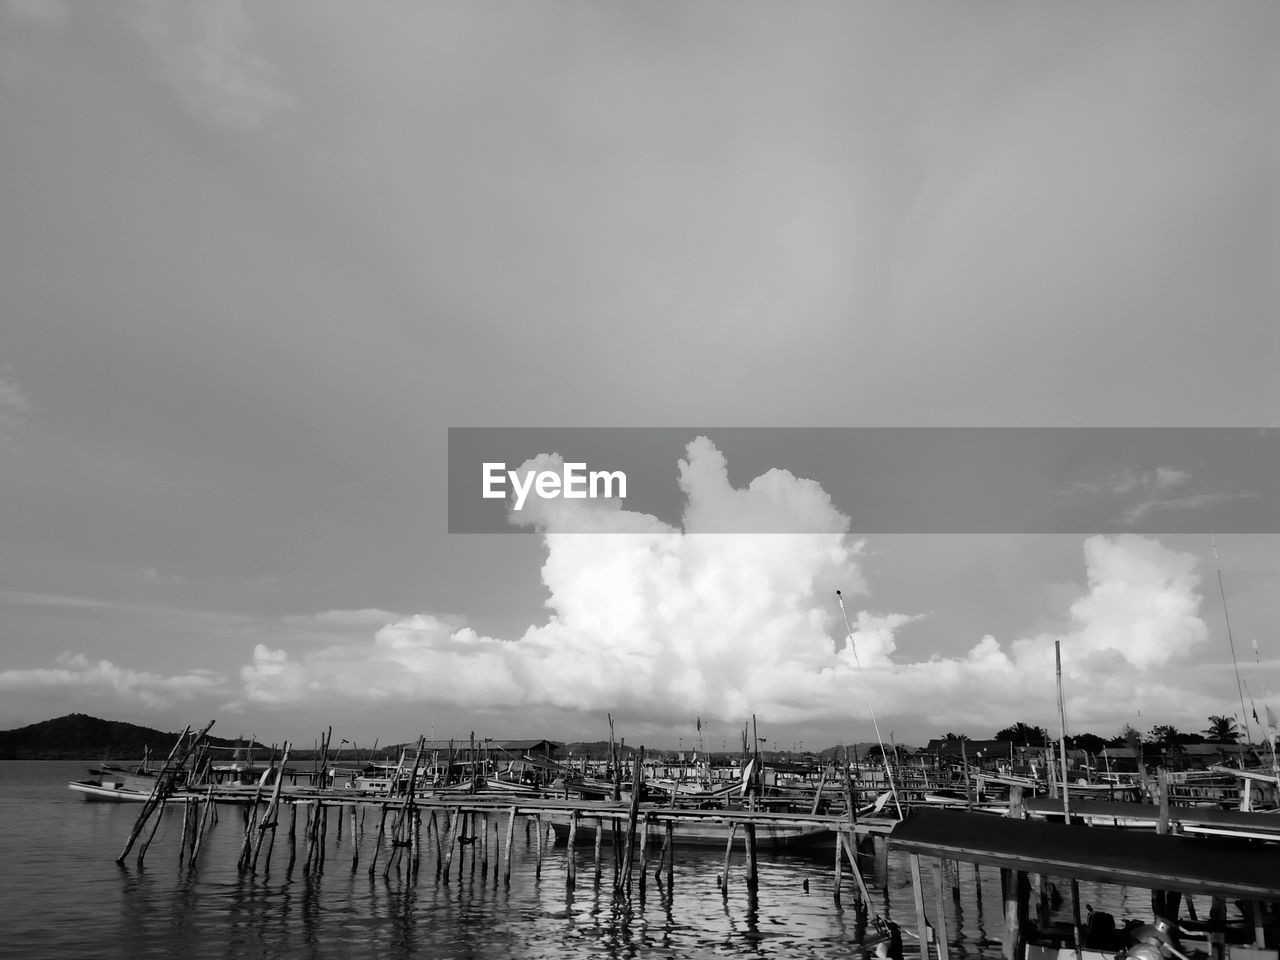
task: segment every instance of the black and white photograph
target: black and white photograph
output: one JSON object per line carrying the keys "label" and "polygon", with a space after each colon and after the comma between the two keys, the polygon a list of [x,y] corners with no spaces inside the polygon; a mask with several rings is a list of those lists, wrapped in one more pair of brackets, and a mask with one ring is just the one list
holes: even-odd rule
{"label": "black and white photograph", "polygon": [[0,0],[0,916],[0,957],[56,960],[773,958],[931,960],[1280,960],[1280,5],[1266,0]]}

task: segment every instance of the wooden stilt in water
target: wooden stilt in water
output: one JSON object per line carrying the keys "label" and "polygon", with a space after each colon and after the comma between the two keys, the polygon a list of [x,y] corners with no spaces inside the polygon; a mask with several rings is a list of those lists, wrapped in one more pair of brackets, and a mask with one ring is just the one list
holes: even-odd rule
{"label": "wooden stilt in water", "polygon": [[198,856],[201,849],[213,805],[213,788],[210,784],[207,796],[204,801],[198,828],[188,864],[189,869],[195,869]]}
{"label": "wooden stilt in water", "polygon": [[1006,960],[1025,960],[1025,933],[1029,912],[1030,884],[1026,873],[1002,867],[1001,874],[1004,906],[1005,928],[1003,943],[1003,955]]}
{"label": "wooden stilt in water", "polygon": [[755,891],[758,886],[758,861],[755,823],[747,822],[744,827],[746,854],[747,885],[749,891]]}
{"label": "wooden stilt in water", "polygon": [[841,839],[845,849],[851,871],[857,887],[860,902],[870,908],[871,897],[860,869],[854,851],[854,844],[850,842],[848,837],[841,833]]}
{"label": "wooden stilt in water", "polygon": [[664,848],[667,852],[666,867],[666,893],[669,903],[673,897],[674,871],[673,863],[675,851],[673,837],[673,824],[669,819],[665,825],[665,831]]}
{"label": "wooden stilt in water", "polygon": [[161,822],[164,810],[167,804],[167,794],[163,794],[160,801],[157,814],[154,821],[150,834],[139,850],[137,858],[137,866],[142,867],[146,853],[154,837],[160,822]]}
{"label": "wooden stilt in water", "polygon": [[833,897],[836,908],[841,908],[841,891],[843,862],[844,858],[842,850],[842,834],[836,830],[834,848],[834,866]]}
{"label": "wooden stilt in water", "polygon": [[602,872],[602,864],[601,855],[602,839],[605,827],[603,817],[597,817],[595,822],[596,826],[594,841],[594,882],[597,887],[600,883]]}
{"label": "wooden stilt in water", "polygon": [[639,889],[642,903],[644,899],[647,879],[647,859],[649,818],[647,814],[641,821],[639,841]]}
{"label": "wooden stilt in water", "polygon": [[291,804],[291,814],[290,827],[288,836],[290,848],[290,855],[287,867],[285,872],[291,872],[296,862],[296,828],[298,804],[296,801]]}
{"label": "wooden stilt in water", "polygon": [[631,799],[629,805],[626,835],[626,845],[623,857],[622,877],[615,884],[615,894],[619,893],[628,898],[630,897],[632,864],[639,805],[639,799],[643,781],[642,770],[644,747],[640,746],[635,756],[633,767]]}
{"label": "wooden stilt in water", "polygon": [[929,960],[929,927],[925,912],[919,855],[914,853],[909,855],[914,904],[916,915],[920,946],[921,960]]}
{"label": "wooden stilt in water", "polygon": [[517,808],[514,806],[510,808],[509,815],[505,849],[503,853],[503,878],[504,886],[510,886],[512,849]]}
{"label": "wooden stilt in water", "polygon": [[353,876],[358,868],[359,858],[359,845],[357,831],[357,804],[353,803],[350,809],[350,833],[352,845],[352,853],[351,872]]}
{"label": "wooden stilt in water", "polygon": [[946,880],[944,875],[945,861],[939,858],[936,865],[936,915],[934,921],[935,943],[939,960],[949,960],[949,947],[947,937],[945,905]]}
{"label": "wooden stilt in water", "polygon": [[576,880],[575,848],[578,822],[578,811],[575,809],[570,812],[570,821],[566,854],[566,887],[570,892],[575,888]]}
{"label": "wooden stilt in water", "polygon": [[124,862],[148,820],[167,795],[172,786],[171,771],[180,769],[187,758],[203,739],[215,721],[210,721],[185,749],[183,745],[191,729],[188,725],[175,744],[157,776],[151,794],[145,803],[132,829],[124,849],[116,861],[119,865]]}
{"label": "wooden stilt in water", "polygon": [[[728,893],[732,848],[736,835],[738,825],[736,821],[730,823],[730,829],[726,844],[722,874],[720,880],[720,884],[722,892],[722,898],[727,899]],[[668,852],[667,846],[664,842],[664,854]]]}
{"label": "wooden stilt in water", "polygon": [[460,809],[453,811],[445,843],[442,873],[445,883],[449,883],[453,855],[457,842],[463,813]]}
{"label": "wooden stilt in water", "polygon": [[380,855],[385,835],[385,823],[388,811],[385,804],[380,804],[379,823],[378,829],[370,862],[368,874],[371,879],[375,876],[377,862]]}
{"label": "wooden stilt in water", "polygon": [[535,880],[540,880],[543,856],[543,848],[545,831],[545,827],[540,814],[534,817],[535,830],[536,834],[536,851]]}
{"label": "wooden stilt in water", "polygon": [[[256,872],[265,832],[270,829],[274,841],[278,818],[280,801],[284,779],[284,770],[288,760],[291,745],[286,741],[283,746],[281,759],[276,771],[275,783],[271,798],[256,835],[250,867],[250,873]],[[269,854],[266,866],[269,869]]]}

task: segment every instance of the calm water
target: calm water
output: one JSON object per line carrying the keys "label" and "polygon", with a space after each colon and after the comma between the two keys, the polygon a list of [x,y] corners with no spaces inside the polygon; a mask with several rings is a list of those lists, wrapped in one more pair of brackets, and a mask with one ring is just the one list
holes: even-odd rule
{"label": "calm water", "polygon": [[[673,900],[668,904],[650,878],[643,903],[635,890],[629,911],[613,904],[608,846],[603,882],[596,888],[590,847],[578,848],[577,889],[566,892],[564,848],[545,847],[541,879],[535,879],[536,846],[517,825],[510,887],[471,873],[446,885],[435,875],[434,842],[424,844],[422,868],[416,883],[397,875],[368,877],[377,819],[371,808],[359,843],[361,867],[352,875],[349,819],[339,840],[330,814],[327,860],[320,877],[303,877],[300,860],[288,873],[287,813],[282,821],[269,876],[241,877],[236,870],[244,824],[236,808],[220,805],[220,822],[207,833],[195,873],[178,867],[182,807],[167,810],[142,868],[114,864],[139,812],[138,805],[87,803],[65,785],[86,775],[85,762],[0,762],[0,957],[94,960],[98,958],[397,958],[402,957],[584,960],[599,957],[861,957],[852,883],[846,873],[841,911],[833,903],[833,859],[830,846],[812,858],[762,853],[758,894],[753,903],[744,886],[741,848],[736,849],[727,902],[716,887],[724,851],[677,851]],[[948,933],[953,959],[999,960],[1002,925],[998,871],[984,869],[978,884],[972,866],[962,866],[959,902],[947,895]],[[877,911],[914,931],[915,920],[906,862],[894,856],[886,876],[868,877]],[[1150,908],[1147,891],[1102,892],[1082,883],[1082,899],[1124,915],[1142,915]],[[932,865],[925,860],[926,910],[934,914]],[[908,960],[919,954],[911,937],[904,937]]]}

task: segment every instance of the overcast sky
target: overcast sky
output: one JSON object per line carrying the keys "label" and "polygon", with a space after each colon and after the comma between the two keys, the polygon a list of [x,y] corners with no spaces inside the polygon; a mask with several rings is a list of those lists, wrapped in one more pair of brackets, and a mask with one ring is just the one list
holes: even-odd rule
{"label": "overcast sky", "polygon": [[[1202,729],[1206,715],[1242,713],[1209,538],[1201,533],[959,536],[866,533],[778,450],[755,450],[749,475],[700,428],[850,426],[1276,426],[1280,397],[1279,9],[1272,3],[476,3],[0,0],[0,729],[77,711],[171,729],[217,718],[216,733],[309,741],[326,725],[361,744],[427,735],[601,739],[612,711],[629,742],[691,746],[698,716],[715,747],[754,713],[774,744],[871,740],[869,707],[900,743],[958,730],[980,738],[1017,719],[1056,727],[1052,641],[1063,640],[1070,727],[1113,736],[1124,723]],[[445,431],[461,426],[677,426],[690,432],[665,469],[683,521],[633,516],[638,535],[449,535]],[[1234,534],[1216,540],[1246,701],[1280,710],[1280,536]],[[1199,463],[1123,465],[1093,488],[1123,511],[1165,496],[1192,513]],[[849,532],[753,538],[701,533],[742,512]],[[833,599],[843,589],[852,638]]]}

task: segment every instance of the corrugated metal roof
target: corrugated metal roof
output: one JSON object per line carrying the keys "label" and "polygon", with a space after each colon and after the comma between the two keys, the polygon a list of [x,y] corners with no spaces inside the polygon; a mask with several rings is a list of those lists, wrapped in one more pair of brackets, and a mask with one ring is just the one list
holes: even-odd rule
{"label": "corrugated metal roof", "polygon": [[1058,824],[961,812],[918,810],[896,826],[889,838],[890,845],[908,852],[1058,876],[1241,899],[1280,900],[1280,854],[1275,846],[1222,838],[1167,836],[1108,828]]}

